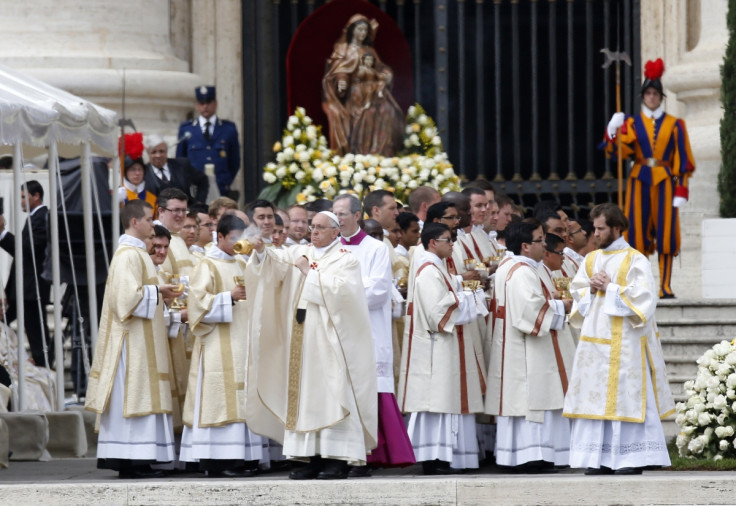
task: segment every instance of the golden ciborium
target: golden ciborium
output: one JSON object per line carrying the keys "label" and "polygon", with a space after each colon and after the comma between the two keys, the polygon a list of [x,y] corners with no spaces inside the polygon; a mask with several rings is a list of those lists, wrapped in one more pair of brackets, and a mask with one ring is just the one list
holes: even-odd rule
{"label": "golden ciborium", "polygon": [[408,287],[408,276],[404,276],[400,278],[399,278],[397,282],[397,287],[400,289],[404,289]]}
{"label": "golden ciborium", "polygon": [[477,290],[480,286],[480,281],[476,280],[465,280],[462,282],[463,288],[464,290],[473,291]]}
{"label": "golden ciborium", "polygon": [[234,243],[233,247],[233,251],[237,254],[246,255],[250,255],[254,248],[253,244],[249,240],[245,239],[241,239]]}
{"label": "golden ciborium", "polygon": [[561,291],[561,299],[573,299],[569,290],[572,278],[568,277],[557,277],[553,279],[556,290]]}
{"label": "golden ciborium", "polygon": [[464,260],[464,263],[466,270],[470,271],[471,270],[475,270],[477,267],[477,261],[473,258],[468,258]]}

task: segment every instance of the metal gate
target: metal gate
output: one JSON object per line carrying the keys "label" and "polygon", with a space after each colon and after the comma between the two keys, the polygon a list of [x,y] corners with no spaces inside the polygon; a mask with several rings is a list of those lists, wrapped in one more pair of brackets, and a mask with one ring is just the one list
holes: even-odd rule
{"label": "metal gate", "polygon": [[[572,216],[586,216],[592,202],[615,201],[615,168],[596,147],[601,140],[607,122],[615,108],[615,68],[601,69],[604,59],[599,49],[620,49],[630,55],[633,65],[622,69],[622,103],[625,112],[632,113],[639,108],[638,92],[642,67],[639,54],[639,0],[371,0],[398,23],[413,52],[415,98],[436,120],[445,146],[457,172],[469,180],[481,175],[528,208],[541,199],[557,199]],[[298,25],[325,0],[243,0],[245,139],[244,152],[247,199],[254,198],[262,184],[260,168],[272,158],[271,148],[287,119],[284,63],[289,42]]]}

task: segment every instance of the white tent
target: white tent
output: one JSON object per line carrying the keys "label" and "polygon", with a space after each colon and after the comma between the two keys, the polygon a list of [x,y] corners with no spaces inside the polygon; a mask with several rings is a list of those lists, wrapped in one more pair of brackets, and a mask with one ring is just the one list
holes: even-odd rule
{"label": "white tent", "polygon": [[[88,279],[94,279],[93,230],[93,211],[91,189],[91,155],[93,143],[97,151],[115,156],[117,152],[117,121],[115,112],[101,107],[8,67],[0,65],[0,146],[12,146],[14,167],[13,191],[16,207],[20,201],[20,186],[24,181],[21,174],[24,147],[42,148],[48,151],[49,183],[49,209],[57,210],[58,144],[80,146],[82,164],[82,189],[84,204],[84,221]],[[55,331],[54,342],[57,360],[56,372],[57,384],[57,409],[64,410],[64,382],[60,294],[58,214],[52,211],[49,215],[53,278],[53,290]],[[23,300],[23,278],[22,241],[16,240],[15,247],[16,300],[21,304]],[[90,325],[94,344],[97,328],[96,296],[94,283],[89,283]],[[23,367],[25,360],[24,346],[18,346],[20,411],[24,409],[24,382]],[[24,226],[21,209],[14,209],[14,232],[19,235]],[[17,314],[18,337],[24,338],[23,310],[19,307]],[[114,196],[113,209],[114,244],[117,237],[118,207]],[[113,170],[113,186],[119,185],[119,171]]]}

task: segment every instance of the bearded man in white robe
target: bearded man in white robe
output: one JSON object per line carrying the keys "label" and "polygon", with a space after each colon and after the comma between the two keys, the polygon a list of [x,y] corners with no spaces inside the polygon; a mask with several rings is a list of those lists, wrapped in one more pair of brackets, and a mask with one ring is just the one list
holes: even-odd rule
{"label": "bearded man in white robe", "polygon": [[121,219],[125,232],[121,237],[109,269],[97,343],[89,377],[85,408],[99,414],[98,467],[117,470],[121,478],[163,477],[163,472],[151,469],[150,463],[172,461],[174,457],[170,364],[166,331],[164,322],[162,298],[172,298],[178,294],[174,285],[158,285],[155,270],[145,241],[150,241],[153,231],[152,208],[146,201],[134,200],[127,203],[121,212]]}
{"label": "bearded man in white robe", "polygon": [[348,465],[365,465],[367,454],[377,445],[377,393],[374,348],[359,261],[338,241],[339,225],[337,217],[328,210],[315,214],[312,223],[311,245],[293,245],[284,251],[266,247],[259,240],[246,272],[246,283],[254,302],[247,379],[247,419],[253,431],[283,443],[283,453],[287,458],[311,461],[307,466],[291,473],[290,479],[339,479],[348,477]]}
{"label": "bearded man in white robe", "polygon": [[664,360],[654,318],[658,298],[657,289],[648,259],[629,245],[621,234],[627,230],[628,221],[622,211],[613,204],[600,204],[591,211],[596,237],[600,248],[588,254],[572,282],[571,289],[575,302],[571,316],[571,324],[581,326],[581,334],[576,351],[572,375],[565,401],[564,416],[572,418],[570,458],[570,467],[586,468],[586,474],[639,474],[647,466],[670,466],[670,461],[660,419],[674,414],[674,404],[667,379]]}

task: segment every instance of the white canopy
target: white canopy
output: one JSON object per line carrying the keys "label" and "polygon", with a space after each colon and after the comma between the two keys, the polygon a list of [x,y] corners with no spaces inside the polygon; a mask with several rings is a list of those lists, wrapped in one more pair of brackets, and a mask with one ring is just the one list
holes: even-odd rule
{"label": "white canopy", "polygon": [[10,145],[23,144],[38,147],[48,147],[53,142],[76,145],[90,141],[103,151],[111,154],[117,151],[117,134],[116,113],[47,84],[37,79],[0,64],[0,144]]}
{"label": "white canopy", "polygon": [[[42,148],[48,150],[49,185],[49,209],[57,210],[58,144],[80,146],[82,177],[85,249],[88,279],[95,278],[94,262],[93,217],[95,211],[92,203],[91,178],[91,144],[103,152],[117,156],[117,125],[115,112],[101,107],[0,64],[0,148],[4,145],[13,146],[13,198],[14,230],[17,235],[24,227],[20,205],[20,186],[23,179],[21,171],[24,147]],[[61,318],[59,262],[58,212],[50,212],[49,223],[53,278],[52,282],[54,306],[54,343],[56,358],[57,409],[64,410],[64,379]],[[15,241],[15,253],[16,297],[19,307],[16,315],[19,339],[23,339],[24,330],[23,293],[23,241]],[[92,344],[97,339],[97,296],[94,282],[88,285],[89,319]],[[18,346],[18,387],[19,407],[22,412],[25,406],[24,347]],[[113,192],[113,244],[116,245],[118,214],[117,192]],[[113,170],[113,186],[119,185],[119,171]]]}

